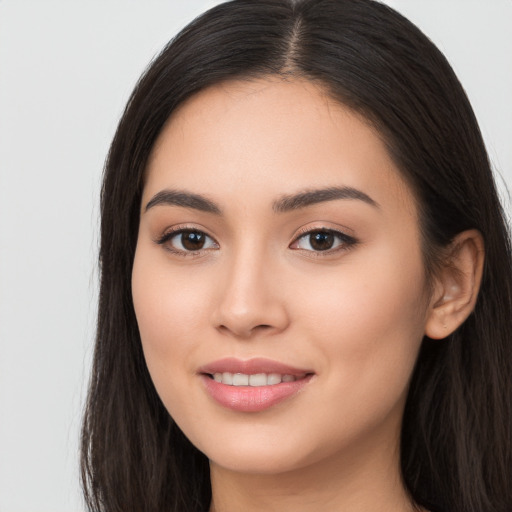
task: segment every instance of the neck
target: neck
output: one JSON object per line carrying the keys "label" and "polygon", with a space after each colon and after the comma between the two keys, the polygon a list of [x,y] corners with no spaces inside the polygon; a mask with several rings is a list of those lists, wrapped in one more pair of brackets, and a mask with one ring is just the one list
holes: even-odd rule
{"label": "neck", "polygon": [[265,511],[282,511],[307,512],[314,510],[353,512],[371,511],[376,512],[410,512],[420,510],[414,506],[403,485],[400,473],[398,436],[395,443],[383,442],[376,445],[364,447],[360,444],[355,448],[346,450],[327,459],[282,473],[263,474],[245,473],[229,470],[212,462],[210,466],[212,487],[212,504],[209,512],[233,512],[242,510],[246,512]]}

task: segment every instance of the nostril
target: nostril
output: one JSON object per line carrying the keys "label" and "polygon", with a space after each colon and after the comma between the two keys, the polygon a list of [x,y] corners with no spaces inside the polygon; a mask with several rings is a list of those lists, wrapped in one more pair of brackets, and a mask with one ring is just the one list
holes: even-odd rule
{"label": "nostril", "polygon": [[273,326],[268,324],[260,324],[253,327],[249,327],[248,329],[242,329],[244,328],[237,329],[233,326],[231,328],[226,325],[219,325],[217,329],[224,333],[231,333],[241,337],[248,338],[252,336],[256,333],[260,332],[260,333],[269,331],[273,329]]}

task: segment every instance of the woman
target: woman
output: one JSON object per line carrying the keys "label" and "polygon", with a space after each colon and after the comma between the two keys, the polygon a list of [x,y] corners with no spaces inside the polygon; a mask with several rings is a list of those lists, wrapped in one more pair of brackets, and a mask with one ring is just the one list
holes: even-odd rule
{"label": "woman", "polygon": [[90,510],[176,511],[289,510],[504,512],[511,509],[512,280],[510,243],[480,132],[466,96],[446,60],[419,30],[391,9],[371,0],[239,0],[214,7],[182,31],[150,66],[133,93],[114,138],[106,166],[102,193],[101,282],[97,341],[91,385],[83,430],[82,474]]}

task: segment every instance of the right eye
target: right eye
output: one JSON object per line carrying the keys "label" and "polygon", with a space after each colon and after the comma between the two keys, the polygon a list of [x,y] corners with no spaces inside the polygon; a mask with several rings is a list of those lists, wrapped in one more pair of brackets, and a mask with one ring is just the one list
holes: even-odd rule
{"label": "right eye", "polygon": [[166,232],[157,242],[158,244],[163,245],[172,252],[184,256],[197,254],[204,250],[212,249],[216,249],[220,246],[212,238],[202,231],[193,229],[179,229]]}
{"label": "right eye", "polygon": [[292,249],[299,249],[320,254],[329,254],[348,249],[354,246],[357,242],[355,238],[337,230],[323,228],[319,229],[312,229],[304,233],[295,240],[290,247]]}

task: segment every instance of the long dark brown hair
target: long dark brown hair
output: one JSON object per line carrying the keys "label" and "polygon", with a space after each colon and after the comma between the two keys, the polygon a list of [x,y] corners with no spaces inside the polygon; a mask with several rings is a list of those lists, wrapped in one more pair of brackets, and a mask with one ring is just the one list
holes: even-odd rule
{"label": "long dark brown hair", "polygon": [[405,485],[415,503],[452,512],[510,512],[512,508],[512,267],[510,240],[478,124],[463,89],[442,53],[412,24],[390,8],[371,0],[237,0],[214,7],[186,27],[149,66],[132,94],[114,137],[105,167],[101,201],[100,297],[94,363],[82,431],[82,477],[87,505],[97,512],[203,512],[208,509],[211,493],[207,458],[189,443],[163,406],[148,375],[133,307],[130,282],[137,237],[143,175],[150,152],[162,128],[178,105],[203,88],[228,80],[272,76],[298,77],[320,83],[334,98],[364,116],[378,130],[396,164],[412,188],[418,200],[426,271],[434,273],[437,254],[461,231],[476,227],[485,240],[486,258],[480,294],[474,312],[456,332],[442,341],[424,340],[414,372],[404,413],[401,443],[401,467]]}

